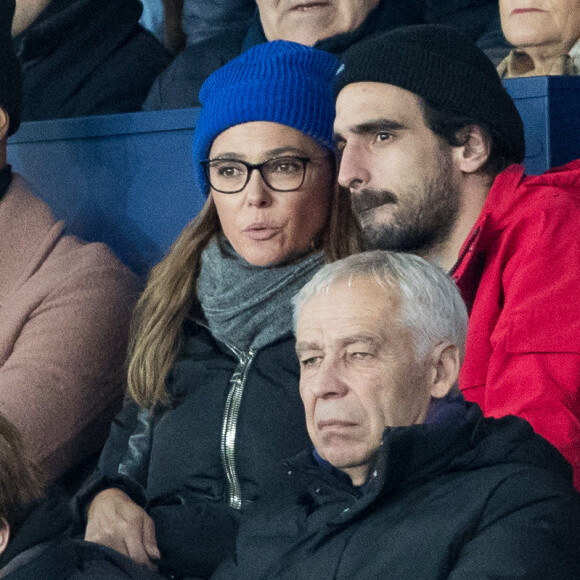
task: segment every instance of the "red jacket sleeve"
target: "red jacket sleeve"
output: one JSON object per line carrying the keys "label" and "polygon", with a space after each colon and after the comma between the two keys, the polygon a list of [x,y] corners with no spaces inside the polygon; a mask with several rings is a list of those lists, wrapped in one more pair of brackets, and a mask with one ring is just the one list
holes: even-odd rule
{"label": "red jacket sleeve", "polygon": [[572,464],[575,472],[575,486],[580,489],[580,208],[570,199],[555,195],[552,204],[545,204],[539,212],[529,212],[498,236],[490,260],[479,286],[477,299],[485,300],[486,287],[494,277],[500,284],[496,304],[488,306],[499,310],[494,328],[482,328],[491,318],[486,311],[479,320],[481,310],[474,305],[470,325],[475,333],[482,332],[489,334],[489,360],[482,405],[487,416],[517,415],[528,420],[536,431],[557,447]]}

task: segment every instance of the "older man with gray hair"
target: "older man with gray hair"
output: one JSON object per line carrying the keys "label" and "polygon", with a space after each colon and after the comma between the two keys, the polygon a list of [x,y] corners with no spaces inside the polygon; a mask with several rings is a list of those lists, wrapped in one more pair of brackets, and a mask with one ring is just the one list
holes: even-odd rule
{"label": "older man with gray hair", "polygon": [[287,485],[253,507],[240,529],[235,559],[222,566],[213,579],[355,579],[404,578],[421,579],[536,578],[565,580],[580,577],[580,495],[573,489],[571,467],[554,448],[519,417],[484,418],[478,404],[465,402],[456,385],[464,349],[467,321],[466,309],[450,277],[418,256],[378,251],[355,255],[323,267],[295,298],[297,351],[301,367],[300,390],[313,447],[288,461]]}

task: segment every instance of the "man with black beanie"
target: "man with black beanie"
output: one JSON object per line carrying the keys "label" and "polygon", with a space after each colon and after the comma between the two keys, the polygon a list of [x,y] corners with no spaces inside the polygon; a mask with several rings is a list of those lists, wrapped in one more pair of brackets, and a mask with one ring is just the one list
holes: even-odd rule
{"label": "man with black beanie", "polygon": [[123,372],[129,320],[136,293],[136,279],[103,244],[86,244],[71,236],[64,235],[64,223],[56,221],[46,204],[32,192],[32,186],[7,165],[7,137],[15,132],[20,122],[22,77],[20,67],[12,49],[10,30],[15,7],[15,0],[0,0],[0,232],[0,409],[19,429],[34,460],[38,462],[47,481],[58,480],[71,484],[77,467],[88,463],[99,451],[106,437],[110,421],[121,403],[124,380]]}
{"label": "man with black beanie", "polygon": [[465,360],[458,384],[467,399],[479,403],[486,416],[500,417],[511,414],[525,418],[568,459],[574,468],[575,486],[580,490],[580,235],[580,160],[537,176],[524,176],[524,129],[519,115],[490,61],[470,40],[446,26],[407,27],[359,43],[344,54],[336,85],[337,98],[336,139],[341,158],[338,182],[350,189],[355,210],[361,223],[367,248],[418,253],[448,270],[460,289],[470,315]]}

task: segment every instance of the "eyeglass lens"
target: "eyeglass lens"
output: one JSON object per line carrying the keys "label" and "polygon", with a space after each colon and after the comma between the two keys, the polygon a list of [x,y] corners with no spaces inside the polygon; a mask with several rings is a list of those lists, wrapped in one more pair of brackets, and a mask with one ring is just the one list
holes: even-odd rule
{"label": "eyeglass lens", "polygon": [[237,192],[242,190],[249,180],[251,170],[255,169],[259,170],[263,179],[270,188],[280,191],[290,191],[300,188],[303,182],[307,159],[288,156],[268,160],[261,164],[250,164],[237,160],[211,160],[207,166],[208,177],[211,185],[214,189],[224,192]]}

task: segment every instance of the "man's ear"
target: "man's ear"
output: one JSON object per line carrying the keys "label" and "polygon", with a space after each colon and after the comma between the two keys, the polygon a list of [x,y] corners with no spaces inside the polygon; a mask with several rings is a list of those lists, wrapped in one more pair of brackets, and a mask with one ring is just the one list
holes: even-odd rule
{"label": "man's ear", "polygon": [[2,554],[5,550],[7,548],[10,537],[10,526],[6,520],[3,517],[0,521],[0,554]]}
{"label": "man's ear", "polygon": [[8,132],[10,123],[10,119],[8,114],[4,108],[0,107],[0,142],[6,139]]}
{"label": "man's ear", "polygon": [[437,345],[433,350],[432,355],[432,374],[431,389],[430,393],[433,398],[444,398],[457,382],[461,365],[459,350],[456,345],[446,342]]}
{"label": "man's ear", "polygon": [[460,130],[458,134],[459,140],[463,145],[454,147],[454,158],[456,162],[456,166],[464,173],[472,174],[477,172],[485,165],[489,158],[491,150],[491,143],[490,139],[478,125],[469,125]]}

